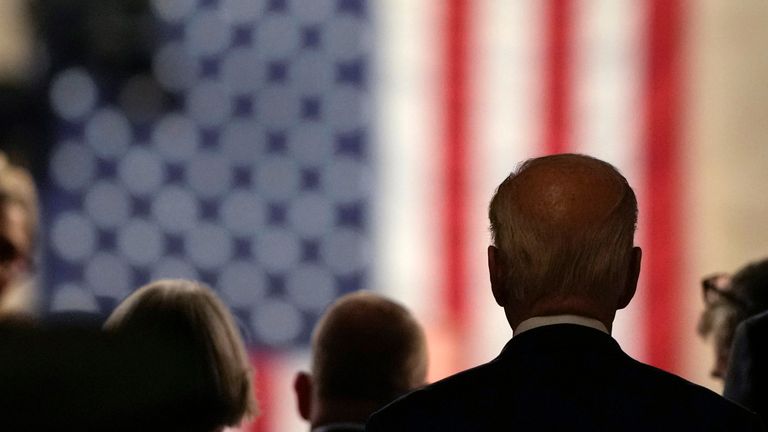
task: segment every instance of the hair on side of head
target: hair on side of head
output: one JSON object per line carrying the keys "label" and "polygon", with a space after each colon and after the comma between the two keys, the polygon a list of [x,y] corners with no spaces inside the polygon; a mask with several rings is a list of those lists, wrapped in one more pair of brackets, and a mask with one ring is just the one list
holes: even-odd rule
{"label": "hair on side of head", "polygon": [[752,315],[768,310],[768,259],[751,262],[743,267],[731,277],[731,287],[730,291],[738,298],[744,301],[746,307],[745,314]]}

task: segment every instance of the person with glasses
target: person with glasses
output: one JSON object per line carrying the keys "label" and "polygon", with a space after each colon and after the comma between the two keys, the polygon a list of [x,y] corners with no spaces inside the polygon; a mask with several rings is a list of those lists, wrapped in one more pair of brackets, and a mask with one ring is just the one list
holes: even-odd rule
{"label": "person with glasses", "polygon": [[713,377],[721,380],[725,378],[730,361],[732,344],[737,326],[748,318],[764,311],[768,311],[768,258],[747,265],[734,274],[719,273],[706,277],[702,281],[702,289],[705,306],[698,325],[698,332],[706,340],[712,341],[715,353],[715,361],[711,373]]}

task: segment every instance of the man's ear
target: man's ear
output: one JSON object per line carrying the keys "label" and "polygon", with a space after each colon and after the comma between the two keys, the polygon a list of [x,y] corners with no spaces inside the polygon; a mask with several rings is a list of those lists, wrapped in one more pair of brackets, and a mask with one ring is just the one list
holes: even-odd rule
{"label": "man's ear", "polygon": [[624,289],[617,305],[617,309],[623,309],[628,305],[635,294],[639,278],[642,256],[642,250],[638,247],[633,247],[631,254],[627,277]]}
{"label": "man's ear", "polygon": [[312,377],[309,373],[301,371],[296,376],[294,380],[294,389],[297,399],[297,405],[300,416],[305,420],[310,421],[312,402],[312,396],[313,388]]}
{"label": "man's ear", "polygon": [[506,305],[507,301],[506,277],[507,267],[506,262],[500,250],[491,244],[487,250],[489,275],[492,292],[495,300],[498,305],[502,307]]}

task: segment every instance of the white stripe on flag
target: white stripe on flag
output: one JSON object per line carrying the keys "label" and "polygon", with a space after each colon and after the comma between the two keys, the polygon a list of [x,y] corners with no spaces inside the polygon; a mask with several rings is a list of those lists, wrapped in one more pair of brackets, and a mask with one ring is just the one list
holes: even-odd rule
{"label": "white stripe on flag", "polygon": [[[445,266],[443,218],[444,204],[445,101],[444,90],[446,40],[444,15],[452,0],[392,0],[370,3],[376,32],[373,83],[374,104],[373,145],[377,180],[372,212],[372,229],[374,249],[372,287],[408,306],[429,332],[431,348],[431,379],[441,378],[447,370],[466,367],[489,360],[496,355],[511,334],[502,310],[493,302],[488,282],[485,251],[489,243],[487,205],[495,187],[521,160],[545,153],[553,144],[564,145],[566,150],[590,154],[613,163],[624,173],[636,191],[641,207],[638,243],[645,244],[648,194],[645,177],[647,148],[643,131],[647,106],[648,2],[629,0],[574,0],[558,12],[566,11],[569,66],[557,79],[567,79],[559,98],[549,98],[548,42],[554,21],[546,7],[560,1],[490,0],[466,1],[469,33],[463,36],[469,42],[466,73],[468,136],[464,138],[467,177],[464,222],[466,279],[460,282],[466,293],[467,313],[456,315],[469,321],[450,328],[468,328],[463,340],[453,340],[444,325]],[[643,360],[652,335],[645,333],[650,316],[643,286],[629,308],[618,314],[613,333],[629,353]],[[308,366],[308,359],[280,363],[274,372],[271,401],[281,424],[269,430],[307,430],[295,411],[291,382],[295,370]],[[564,117],[569,122],[550,134],[548,105],[554,99],[568,103]],[[458,347],[463,351],[462,364],[450,364]],[[545,142],[546,137],[559,137],[564,132],[562,143]]]}
{"label": "white stripe on flag", "polygon": [[487,210],[490,199],[497,186],[516,166],[520,161],[537,154],[541,131],[542,42],[541,33],[542,10],[540,2],[481,0],[473,3],[470,69],[470,100],[469,179],[467,231],[467,280],[464,285],[467,291],[468,311],[471,340],[467,341],[469,366],[485,362],[496,356],[512,334],[502,309],[494,302],[489,285],[486,250],[490,240]]}
{"label": "white stripe on flag", "polygon": [[376,4],[375,16],[377,32],[376,70],[374,77],[376,109],[375,136],[377,186],[372,231],[375,243],[373,288],[405,304],[427,331],[430,355],[429,380],[442,378],[451,366],[440,321],[443,304],[440,299],[444,278],[441,265],[441,178],[442,150],[439,102],[440,93],[439,68],[441,48],[438,31],[441,15],[438,0],[395,0]]}
{"label": "white stripe on flag", "polygon": [[373,80],[375,100],[374,143],[377,184],[373,215],[372,232],[376,249],[373,262],[373,287],[409,306],[423,322],[432,320],[435,314],[433,297],[439,286],[439,273],[436,262],[439,231],[437,209],[439,156],[436,104],[438,85],[434,78],[437,74],[436,21],[437,17],[435,0],[393,0],[385,2],[375,2],[376,38],[376,67]]}
{"label": "white stripe on flag", "polygon": [[[639,129],[642,125],[645,106],[643,88],[645,80],[645,3],[632,0],[588,0],[575,3],[572,46],[573,60],[573,93],[571,110],[573,151],[585,153],[607,161],[618,167],[627,178],[640,200],[644,199],[644,148]],[[645,339],[643,321],[646,317],[645,312],[644,289],[640,287],[634,300],[627,309],[618,313],[613,332],[625,350],[635,357],[644,357]],[[638,232],[636,241],[642,243],[642,232]]]}

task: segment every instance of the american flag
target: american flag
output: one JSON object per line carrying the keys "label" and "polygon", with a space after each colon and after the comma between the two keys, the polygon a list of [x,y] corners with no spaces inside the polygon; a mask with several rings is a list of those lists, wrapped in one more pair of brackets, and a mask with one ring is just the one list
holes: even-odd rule
{"label": "american flag", "polygon": [[200,279],[215,287],[236,315],[252,349],[263,416],[243,429],[258,431],[306,431],[295,409],[291,381],[297,369],[308,367],[309,332],[326,305],[341,294],[360,289],[375,289],[408,305],[428,331],[432,380],[495,357],[511,334],[501,310],[493,303],[486,275],[487,205],[496,185],[524,158],[555,152],[582,152],[610,161],[626,175],[641,201],[638,243],[645,249],[641,286],[632,305],[620,313],[613,333],[627,352],[641,360],[692,377],[696,375],[683,340],[693,338],[695,293],[685,285],[682,237],[684,41],[691,5],[681,0],[151,0],[152,11],[162,31],[150,75],[130,77],[116,85],[75,64],[56,72],[49,96],[58,123],[48,182],[44,187],[47,227],[45,308],[49,311],[86,310],[107,314],[129,291],[159,276]]}

